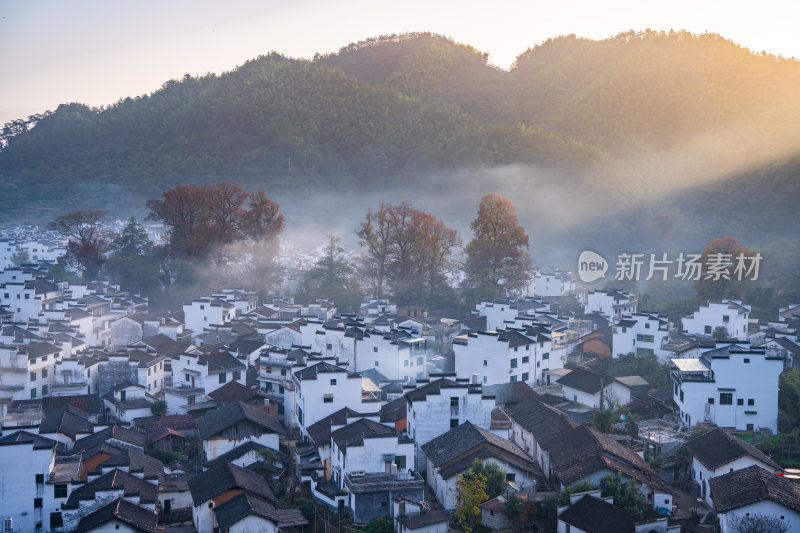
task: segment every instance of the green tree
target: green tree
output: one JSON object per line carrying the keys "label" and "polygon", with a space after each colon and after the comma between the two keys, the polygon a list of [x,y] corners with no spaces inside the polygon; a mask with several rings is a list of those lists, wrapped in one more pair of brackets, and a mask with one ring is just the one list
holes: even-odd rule
{"label": "green tree", "polygon": [[148,296],[160,288],[160,272],[157,263],[149,256],[131,255],[133,256],[112,256],[106,260],[103,270],[112,282],[119,283],[123,290]]}
{"label": "green tree", "polygon": [[596,486],[586,481],[580,481],[561,490],[554,500],[554,506],[564,506],[569,504],[571,494],[586,492],[597,489]]}
{"label": "green tree", "polygon": [[505,503],[504,514],[515,526],[517,524],[522,512],[523,500],[514,494],[510,494]]}
{"label": "green tree", "polygon": [[30,262],[30,258],[28,253],[25,249],[15,253],[11,255],[10,260],[13,266],[18,267],[22,265]]}
{"label": "green tree", "polygon": [[603,433],[608,433],[612,431],[615,423],[619,417],[614,409],[598,409],[593,414],[591,418],[591,423],[594,428]]}
{"label": "green tree", "polygon": [[146,256],[150,254],[153,244],[147,233],[146,229],[133,217],[131,217],[122,231],[114,240],[112,246],[114,255],[121,257]]}
{"label": "green tree", "polygon": [[495,463],[491,461],[484,461],[480,459],[475,459],[471,466],[471,471],[482,476],[485,480],[486,484],[486,491],[489,500],[503,494],[506,483],[505,477],[506,473]]}
{"label": "green tree", "polygon": [[714,340],[721,341],[726,340],[730,338],[727,328],[723,326],[719,326],[714,329],[713,336],[712,336]]}
{"label": "green tree", "polygon": [[297,298],[302,301],[312,301],[316,298],[326,298],[333,301],[340,310],[347,311],[356,310],[362,300],[362,291],[355,277],[355,269],[345,255],[345,249],[338,245],[340,238],[329,233],[323,257],[319,259],[313,268],[306,272],[298,290]]}
{"label": "green tree", "polygon": [[364,529],[364,533],[394,533],[394,529],[392,520],[384,517],[385,518],[376,518],[372,520],[368,523]]}
{"label": "green tree", "polygon": [[780,409],[788,414],[792,419],[792,427],[796,426],[800,420],[800,369],[793,367],[791,369],[780,374],[779,379],[779,405]]}
{"label": "green tree", "polygon": [[480,474],[470,471],[458,475],[456,483],[456,492],[457,504],[454,516],[462,528],[467,533],[471,533],[480,520],[480,504],[488,500],[489,498],[486,492],[486,478]]}
{"label": "green tree", "polygon": [[619,507],[635,514],[640,515],[647,509],[647,500],[640,490],[639,486],[633,481],[629,479],[623,479],[620,473],[608,474],[601,479],[599,487],[603,497],[612,496],[614,499],[614,504]]}
{"label": "green tree", "polygon": [[164,416],[167,412],[167,403],[163,400],[155,400],[151,405],[150,409],[152,414],[155,416]]}
{"label": "green tree", "polygon": [[532,275],[531,258],[527,251],[529,247],[529,237],[519,223],[512,202],[498,194],[488,194],[482,198],[476,218],[469,224],[475,236],[465,248],[466,256],[465,270],[467,286],[473,290],[474,299],[491,301],[503,297],[517,296],[530,281]]}

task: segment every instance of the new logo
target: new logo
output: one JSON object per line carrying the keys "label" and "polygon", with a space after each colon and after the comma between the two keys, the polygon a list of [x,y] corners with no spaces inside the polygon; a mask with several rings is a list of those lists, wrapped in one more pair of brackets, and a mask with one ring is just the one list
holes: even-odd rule
{"label": "new logo", "polygon": [[602,256],[597,253],[590,250],[583,250],[578,257],[578,276],[581,281],[585,283],[590,283],[604,277],[608,269],[608,261]]}

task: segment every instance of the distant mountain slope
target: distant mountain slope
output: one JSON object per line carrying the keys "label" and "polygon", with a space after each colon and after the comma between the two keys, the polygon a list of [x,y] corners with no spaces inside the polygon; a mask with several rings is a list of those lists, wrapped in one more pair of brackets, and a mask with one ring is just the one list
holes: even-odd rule
{"label": "distant mountain slope", "polygon": [[[378,37],[308,61],[273,55],[259,57],[226,74],[168,81],[161,90],[98,110],[78,104],[64,104],[29,130],[6,128],[0,158],[0,220],[45,220],[71,207],[113,207],[124,210],[142,206],[144,200],[177,183],[230,179],[299,197],[307,191],[383,191],[390,185],[423,193],[433,180],[442,180],[453,201],[468,201],[451,193],[470,184],[470,198],[489,187],[515,186],[515,201],[565,229],[573,218],[566,207],[589,214],[639,213],[614,221],[621,227],[641,230],[639,206],[656,206],[679,218],[683,212],[691,214],[684,230],[704,217],[735,222],[731,229],[776,228],[770,220],[793,216],[798,167],[786,162],[800,152],[800,62],[752,53],[718,36],[647,31],[595,41],[570,36],[553,39],[520,55],[510,72],[491,67],[484,53],[440,36],[423,34]],[[705,209],[700,192],[714,195],[714,204]],[[483,183],[476,177],[496,170],[495,181]],[[792,194],[776,199],[781,190]]]}

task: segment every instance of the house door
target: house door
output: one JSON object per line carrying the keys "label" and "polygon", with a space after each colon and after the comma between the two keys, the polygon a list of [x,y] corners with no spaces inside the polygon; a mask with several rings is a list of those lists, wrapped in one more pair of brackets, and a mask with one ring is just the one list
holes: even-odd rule
{"label": "house door", "polygon": [[169,514],[171,511],[171,499],[167,499],[165,500],[164,501],[164,512],[165,514]]}
{"label": "house door", "polygon": [[703,480],[702,487],[702,497],[705,501],[706,497],[706,493],[707,489],[706,486],[706,482],[707,481]]}
{"label": "house door", "polygon": [[392,462],[390,461],[385,461],[385,473],[387,474],[391,474],[391,468]]}

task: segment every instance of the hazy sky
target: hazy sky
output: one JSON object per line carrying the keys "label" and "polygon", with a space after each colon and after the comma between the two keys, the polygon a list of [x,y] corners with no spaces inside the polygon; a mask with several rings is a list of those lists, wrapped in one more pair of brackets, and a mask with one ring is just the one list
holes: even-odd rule
{"label": "hazy sky", "polygon": [[492,64],[507,68],[520,52],[548,38],[569,33],[600,39],[631,29],[684,29],[694,32],[716,32],[754,50],[800,58],[800,2],[785,0],[742,1],[738,0],[547,0],[475,2],[464,0],[286,0],[217,0],[1,0],[0,13],[0,123],[57,107],[59,103],[75,101],[97,106],[110,104],[122,97],[152,92],[170,78],[229,70],[251,58],[274,50],[292,57],[310,58],[316,53],[332,52],[351,42],[382,34],[427,31],[443,34],[489,53]]}

